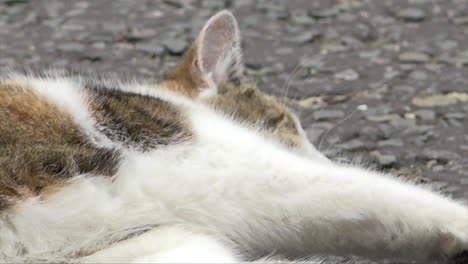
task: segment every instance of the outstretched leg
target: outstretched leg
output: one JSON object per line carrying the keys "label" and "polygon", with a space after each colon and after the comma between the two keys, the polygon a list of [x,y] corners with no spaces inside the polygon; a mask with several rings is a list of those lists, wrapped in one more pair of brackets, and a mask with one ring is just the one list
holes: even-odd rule
{"label": "outstretched leg", "polygon": [[271,248],[301,255],[313,252],[328,252],[342,254],[348,253],[379,257],[383,256],[417,258],[423,259],[453,255],[468,248],[468,209],[461,204],[437,194],[387,176],[356,168],[317,165],[306,170],[308,166],[291,168],[284,172],[286,176],[277,175],[270,178],[257,177],[254,181],[260,193],[243,193],[244,197],[238,195],[239,203],[252,203],[257,212],[250,211],[246,216],[247,230],[256,241],[252,241],[253,246],[259,241],[271,241]]}
{"label": "outstretched leg", "polygon": [[[255,258],[275,252],[294,258],[306,257],[316,253],[357,254],[366,256],[423,259],[452,255],[468,248],[468,208],[461,204],[441,195],[385,175],[358,168],[313,162],[285,152],[259,154],[254,160],[247,153],[236,155],[232,163],[223,159],[218,162],[224,165],[219,170],[205,171],[194,176],[192,167],[181,162],[177,164],[178,175],[192,175],[179,180],[174,176],[168,178],[173,186],[184,186],[184,192],[180,192],[177,213],[186,222],[214,235],[231,239]],[[159,197],[174,197],[160,189]],[[197,162],[196,157],[190,157],[190,162]]]}

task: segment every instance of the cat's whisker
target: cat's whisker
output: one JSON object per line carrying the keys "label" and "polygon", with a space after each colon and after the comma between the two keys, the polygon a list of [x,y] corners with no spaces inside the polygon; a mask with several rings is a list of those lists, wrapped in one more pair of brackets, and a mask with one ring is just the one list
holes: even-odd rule
{"label": "cat's whisker", "polygon": [[299,63],[293,70],[289,75],[282,87],[281,90],[283,90],[283,92],[282,96],[285,97],[287,96],[292,80],[297,72],[299,72],[305,65],[309,63],[312,59],[310,59]]}
{"label": "cat's whisker", "polygon": [[[321,147],[324,140],[329,133],[330,132],[337,127],[349,119],[353,114],[359,110],[360,109],[354,109],[353,111],[337,123],[333,126],[327,130],[322,134],[321,138],[317,147],[318,150],[321,151]],[[329,151],[329,149],[335,144],[331,144],[333,145],[329,146],[325,152]]]}
{"label": "cat's whisker", "polygon": [[[315,125],[319,122],[317,120],[313,120],[313,122],[308,126],[308,130],[309,129],[313,130]],[[323,107],[318,110],[318,114],[316,115],[320,115],[320,114],[324,109],[324,107]],[[318,150],[320,150],[319,148]]]}

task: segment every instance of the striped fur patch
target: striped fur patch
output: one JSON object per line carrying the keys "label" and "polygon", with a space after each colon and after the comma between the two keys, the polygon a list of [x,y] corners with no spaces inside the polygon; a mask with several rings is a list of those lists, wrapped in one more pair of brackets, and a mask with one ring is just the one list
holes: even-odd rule
{"label": "striped fur patch", "polygon": [[[122,149],[130,148],[135,150],[144,151],[189,140],[192,136],[188,125],[184,123],[182,111],[172,104],[157,98],[126,92],[100,84],[88,85],[75,87],[77,83],[71,80],[59,82],[51,79],[38,81],[23,79],[17,81],[3,81],[0,86],[0,211],[9,207],[17,201],[37,196],[44,196],[78,175],[98,176],[113,176],[117,170]],[[68,98],[75,101],[83,100],[89,103],[84,105],[90,109],[69,109],[48,94],[55,89],[82,89],[81,95],[87,98]],[[104,138],[113,144],[100,144],[79,115],[87,111],[91,113],[93,128],[99,135],[100,141]],[[67,95],[61,94],[62,98],[67,99]]]}

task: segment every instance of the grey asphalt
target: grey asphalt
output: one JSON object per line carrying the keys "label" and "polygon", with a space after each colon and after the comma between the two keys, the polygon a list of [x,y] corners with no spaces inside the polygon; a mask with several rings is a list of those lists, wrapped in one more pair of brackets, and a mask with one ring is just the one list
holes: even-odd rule
{"label": "grey asphalt", "polygon": [[260,88],[286,100],[299,114],[309,136],[321,150],[334,159],[359,163],[428,184],[457,198],[468,198],[468,0],[316,0],[286,0],[156,1],[87,0],[79,1],[33,0],[2,0],[0,4],[0,67],[28,67],[33,71],[53,67],[64,67],[91,73],[100,72],[107,75],[128,79],[137,78],[158,79],[173,66],[196,35],[207,18],[218,10],[228,8],[237,16],[241,30],[248,74],[257,80]]}

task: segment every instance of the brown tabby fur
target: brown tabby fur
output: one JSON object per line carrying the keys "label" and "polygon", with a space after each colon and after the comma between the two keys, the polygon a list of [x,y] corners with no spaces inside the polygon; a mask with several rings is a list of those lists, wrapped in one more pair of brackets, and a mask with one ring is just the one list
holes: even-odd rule
{"label": "brown tabby fur", "polygon": [[38,195],[43,193],[63,183],[63,181],[75,175],[89,173],[104,175],[113,175],[119,157],[111,150],[95,148],[78,129],[68,114],[42,98],[27,88],[17,84],[5,82],[0,84],[0,210],[10,205],[16,200]]}
{"label": "brown tabby fur", "polygon": [[164,79],[160,84],[162,86],[168,87],[177,92],[188,96],[194,98],[199,95],[199,87],[201,87],[203,82],[200,77],[200,71],[196,65],[197,55],[198,46],[199,40],[196,40],[192,46],[188,49],[181,61],[174,69],[174,70],[166,75]]}
{"label": "brown tabby fur", "polygon": [[126,93],[98,85],[87,85],[85,86],[94,96],[91,105],[95,118],[100,126],[103,127],[102,131],[110,140],[122,143],[126,147],[130,147],[137,148],[144,151],[153,149],[160,146],[173,144],[188,140],[192,137],[189,127],[184,121],[185,119],[181,110],[172,104],[157,98],[152,98],[140,95],[130,93]]}
{"label": "brown tabby fur", "polygon": [[225,91],[221,94],[209,99],[208,102],[223,112],[233,115],[236,119],[251,124],[264,126],[267,135],[272,135],[276,139],[291,147],[297,147],[303,144],[302,139],[298,133],[298,129],[288,109],[283,105],[277,102],[273,97],[266,94],[255,88],[255,84],[247,82],[241,84],[240,87],[230,84],[225,85]]}
{"label": "brown tabby fur", "polygon": [[[297,125],[292,118],[288,108],[280,103],[273,97],[257,89],[256,84],[244,76],[231,76],[226,83],[221,86],[216,96],[206,99],[207,103],[243,122],[256,125],[262,125],[265,129],[268,135],[272,135],[278,140],[292,147],[302,146],[303,142],[303,138],[299,135]],[[197,52],[200,41],[196,40],[173,71],[167,74],[160,85],[168,87],[172,90],[190,97],[195,98],[199,95],[203,82],[200,77],[200,71],[197,66]]]}

